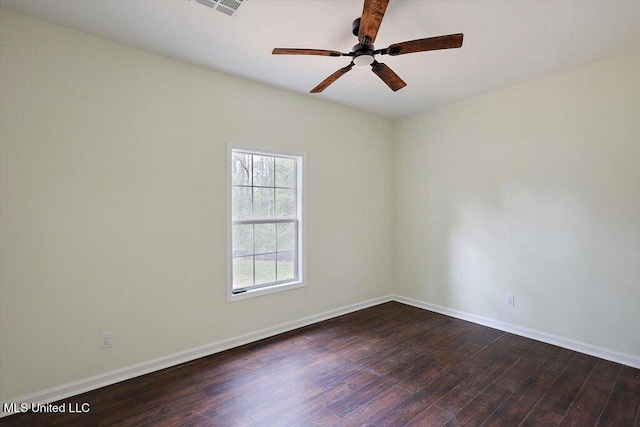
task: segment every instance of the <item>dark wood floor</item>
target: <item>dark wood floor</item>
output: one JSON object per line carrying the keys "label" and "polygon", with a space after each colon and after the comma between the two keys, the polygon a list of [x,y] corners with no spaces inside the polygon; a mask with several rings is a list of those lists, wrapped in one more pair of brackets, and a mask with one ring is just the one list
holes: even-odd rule
{"label": "dark wood floor", "polygon": [[1,425],[60,426],[118,425],[313,426],[404,426],[519,426],[539,425],[584,426],[638,426],[640,414],[640,370],[405,305],[393,302],[363,310],[262,341],[80,395],[63,401],[73,405],[88,402],[91,408],[88,414],[18,414],[0,420]]}

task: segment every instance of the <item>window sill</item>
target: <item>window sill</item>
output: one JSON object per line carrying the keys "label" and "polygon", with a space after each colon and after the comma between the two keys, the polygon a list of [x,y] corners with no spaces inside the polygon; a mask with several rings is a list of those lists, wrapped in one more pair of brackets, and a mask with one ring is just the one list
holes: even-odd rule
{"label": "window sill", "polygon": [[249,290],[242,293],[234,294],[229,291],[227,297],[227,302],[232,302],[249,298],[251,298],[268,294],[285,291],[302,287],[306,286],[305,282],[299,281],[295,282],[285,283],[268,287]]}

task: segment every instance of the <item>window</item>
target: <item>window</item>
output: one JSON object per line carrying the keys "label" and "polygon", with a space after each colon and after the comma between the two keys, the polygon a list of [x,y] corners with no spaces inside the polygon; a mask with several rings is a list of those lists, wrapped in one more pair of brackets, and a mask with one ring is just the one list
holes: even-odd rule
{"label": "window", "polygon": [[229,300],[242,297],[302,286],[302,158],[298,156],[236,149],[232,149],[230,157],[231,189],[231,218]]}

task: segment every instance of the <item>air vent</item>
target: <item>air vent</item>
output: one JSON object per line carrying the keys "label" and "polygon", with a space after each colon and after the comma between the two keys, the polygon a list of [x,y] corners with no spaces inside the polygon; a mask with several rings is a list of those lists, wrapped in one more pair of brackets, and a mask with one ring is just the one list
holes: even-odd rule
{"label": "air vent", "polygon": [[223,13],[229,16],[234,16],[237,12],[240,7],[246,0],[195,0],[196,2]]}

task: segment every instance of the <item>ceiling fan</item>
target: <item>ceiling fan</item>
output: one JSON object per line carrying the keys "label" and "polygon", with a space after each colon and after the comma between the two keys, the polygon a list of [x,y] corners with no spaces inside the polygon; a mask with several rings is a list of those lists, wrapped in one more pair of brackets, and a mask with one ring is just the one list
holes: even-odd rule
{"label": "ceiling fan", "polygon": [[271,54],[278,55],[310,55],[339,57],[340,56],[348,56],[352,58],[351,63],[335,72],[309,92],[318,93],[322,91],[352,69],[354,65],[371,65],[373,72],[380,77],[394,92],[406,86],[404,81],[386,65],[375,60],[375,55],[387,55],[394,56],[417,52],[455,48],[462,47],[463,34],[461,33],[421,39],[392,44],[388,48],[375,50],[373,45],[387,7],[389,0],[365,0],[362,15],[353,22],[353,34],[358,37],[359,43],[355,45],[350,53],[344,53],[330,50],[314,49],[282,48],[275,48]]}

